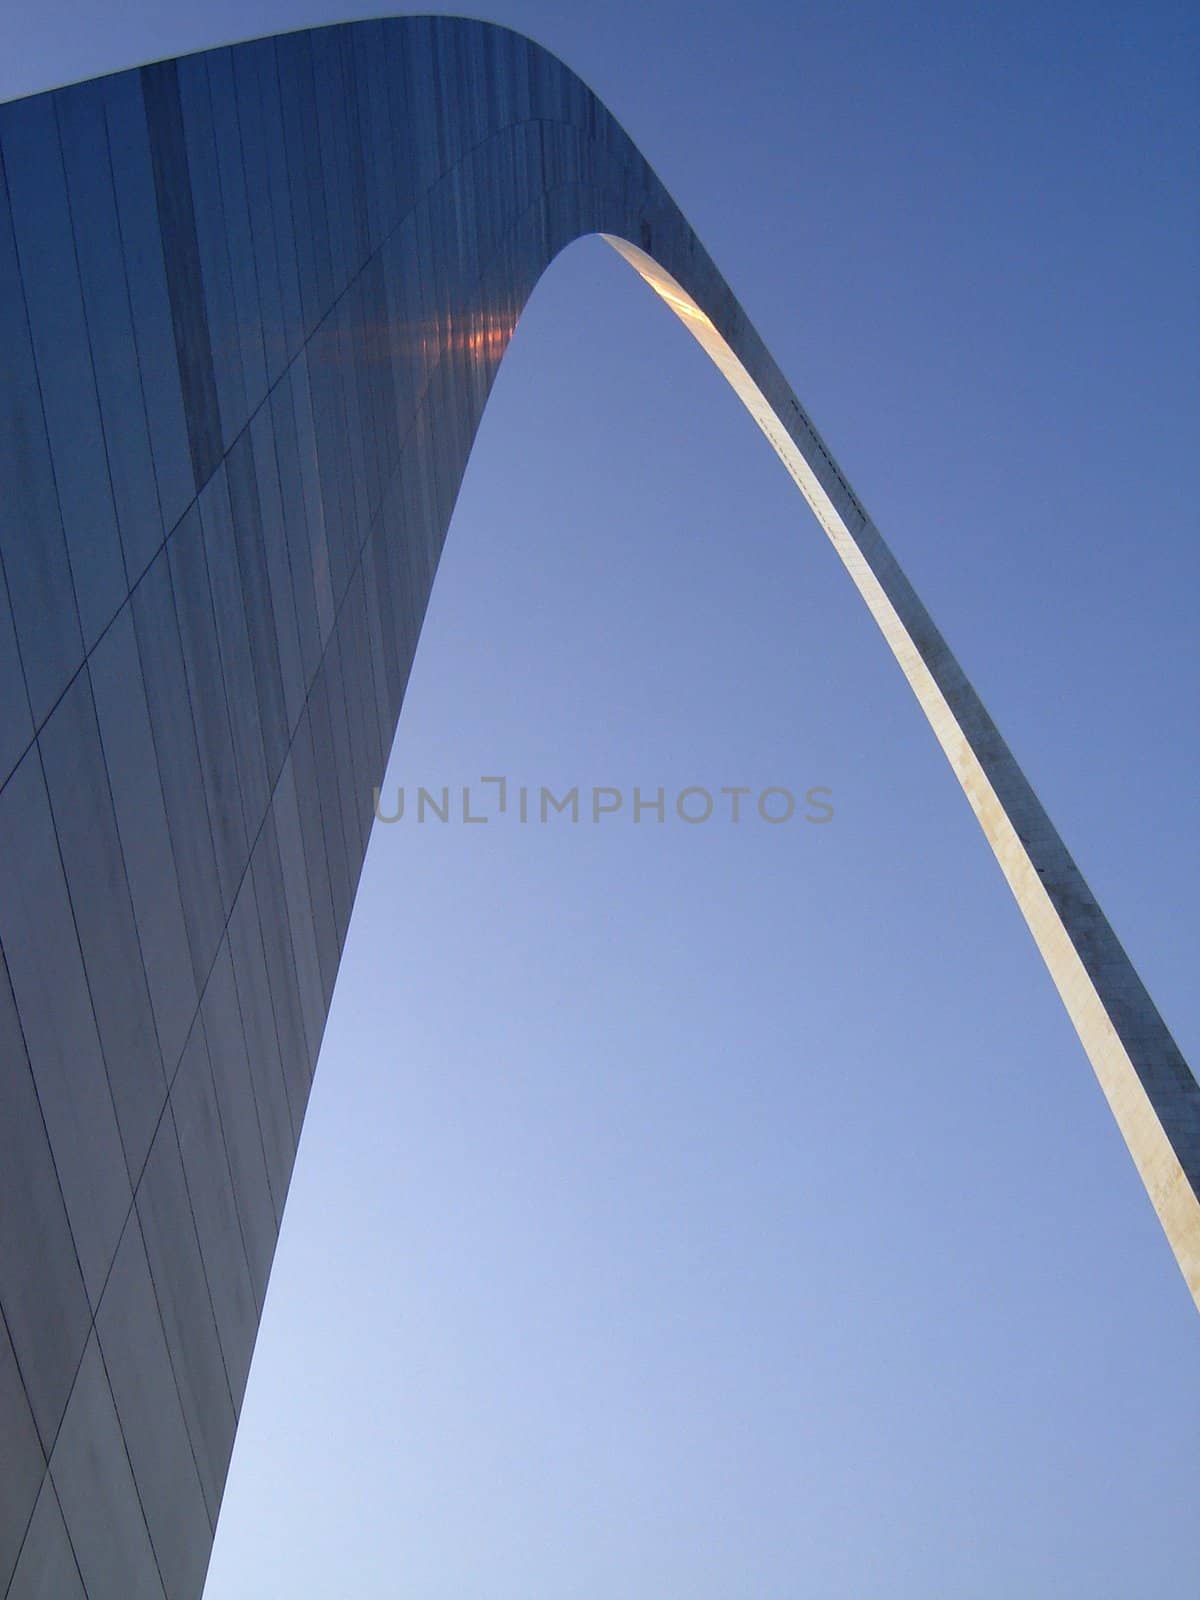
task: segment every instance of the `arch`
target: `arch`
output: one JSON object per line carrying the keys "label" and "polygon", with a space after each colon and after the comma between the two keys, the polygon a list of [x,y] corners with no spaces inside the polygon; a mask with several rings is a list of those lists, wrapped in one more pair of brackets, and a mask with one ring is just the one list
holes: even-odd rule
{"label": "arch", "polygon": [[1200,1301],[1200,1091],[1137,975],[993,722],[741,308],[656,175],[604,106],[552,55],[504,28],[442,16],[362,22],[264,39],[141,68],[0,107],[0,409],[0,473],[13,514],[0,521],[0,831],[8,880],[0,905],[2,1070],[0,1395],[11,1453],[0,1525],[0,1593],[196,1595],[202,1585],[284,1199],[381,777],[453,503],[496,369],[530,290],[561,248],[582,234],[602,234],[676,314],[737,392],[799,486],[891,647],[981,824],[1085,1046],[1193,1295]]}

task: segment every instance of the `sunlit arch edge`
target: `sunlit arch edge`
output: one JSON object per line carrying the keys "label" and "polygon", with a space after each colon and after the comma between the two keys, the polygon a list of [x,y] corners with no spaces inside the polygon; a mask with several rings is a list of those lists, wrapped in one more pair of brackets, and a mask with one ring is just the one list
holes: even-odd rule
{"label": "sunlit arch edge", "polygon": [[1197,1160],[1198,1093],[1195,1079],[1080,873],[1004,741],[875,526],[852,499],[849,517],[824,487],[833,462],[795,400],[781,409],[770,404],[731,344],[689,292],[646,252],[627,241],[606,234],[607,241],[657,293],[711,358],[768,439],[832,543],[898,663],[949,762],[1011,889],[1095,1072],[1193,1296],[1200,1307],[1200,1164]]}

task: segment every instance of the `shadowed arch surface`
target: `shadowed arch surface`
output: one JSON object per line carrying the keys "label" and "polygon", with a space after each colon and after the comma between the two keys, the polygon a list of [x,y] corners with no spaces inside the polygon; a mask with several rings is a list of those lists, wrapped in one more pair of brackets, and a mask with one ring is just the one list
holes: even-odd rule
{"label": "shadowed arch surface", "polygon": [[556,253],[580,235],[602,233],[663,299],[731,383],[799,486],[891,646],[989,841],[1084,1044],[1194,1297],[1200,1298],[1200,1092],[1137,975],[983,706],[735,299],[645,159],[593,94],[551,54],[508,30],[457,18],[401,18],[289,34],[159,64],[0,106],[0,562],[0,841],[6,869],[0,899],[0,1407],[7,1457],[0,1500],[0,1594],[111,1597],[200,1593],[294,1155],[381,779],[453,503],[495,372],[528,294]]}

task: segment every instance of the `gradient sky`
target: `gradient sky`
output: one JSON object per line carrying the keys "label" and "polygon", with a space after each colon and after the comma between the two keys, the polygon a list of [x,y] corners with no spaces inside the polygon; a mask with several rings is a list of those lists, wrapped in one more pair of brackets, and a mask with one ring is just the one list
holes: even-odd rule
{"label": "gradient sky", "polygon": [[[828,785],[837,811],[830,825],[378,826],[372,841],[302,1140],[205,1599],[612,1600],[1120,1599],[1194,1592],[1200,1479],[1200,1330],[1192,1304],[1089,1067],[987,847],[883,642],[790,480],[698,349],[613,252],[589,239],[554,263],[520,323],[475,447],[417,657],[386,784],[460,785],[492,772],[536,786]],[[492,14],[561,54],[612,107],[675,195],[833,448],[998,721],[1192,1062],[1200,1060],[1197,969],[1198,419],[1197,24],[1182,4],[568,4],[514,0]],[[211,0],[203,7],[9,0],[0,97],[161,56],[337,17],[336,0]]]}

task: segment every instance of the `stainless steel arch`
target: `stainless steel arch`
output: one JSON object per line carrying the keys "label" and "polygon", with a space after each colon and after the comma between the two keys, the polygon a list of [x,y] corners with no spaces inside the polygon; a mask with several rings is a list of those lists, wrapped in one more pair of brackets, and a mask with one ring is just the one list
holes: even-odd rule
{"label": "stainless steel arch", "polygon": [[202,1583],[284,1197],[382,772],[450,512],[493,376],[529,290],[558,251],[581,234],[602,233],[663,298],[731,382],[795,479],[887,638],[985,831],[1098,1074],[1194,1297],[1200,1299],[1200,1092],[1157,1011],[994,725],[756,333],[665,189],[599,100],[556,58],[508,30],[458,19],[410,17],[279,36],[121,74],[0,107],[0,482],[0,562],[0,835],[5,853],[0,971],[0,1405],[9,1457],[0,1504],[0,1593],[195,1595]]}

